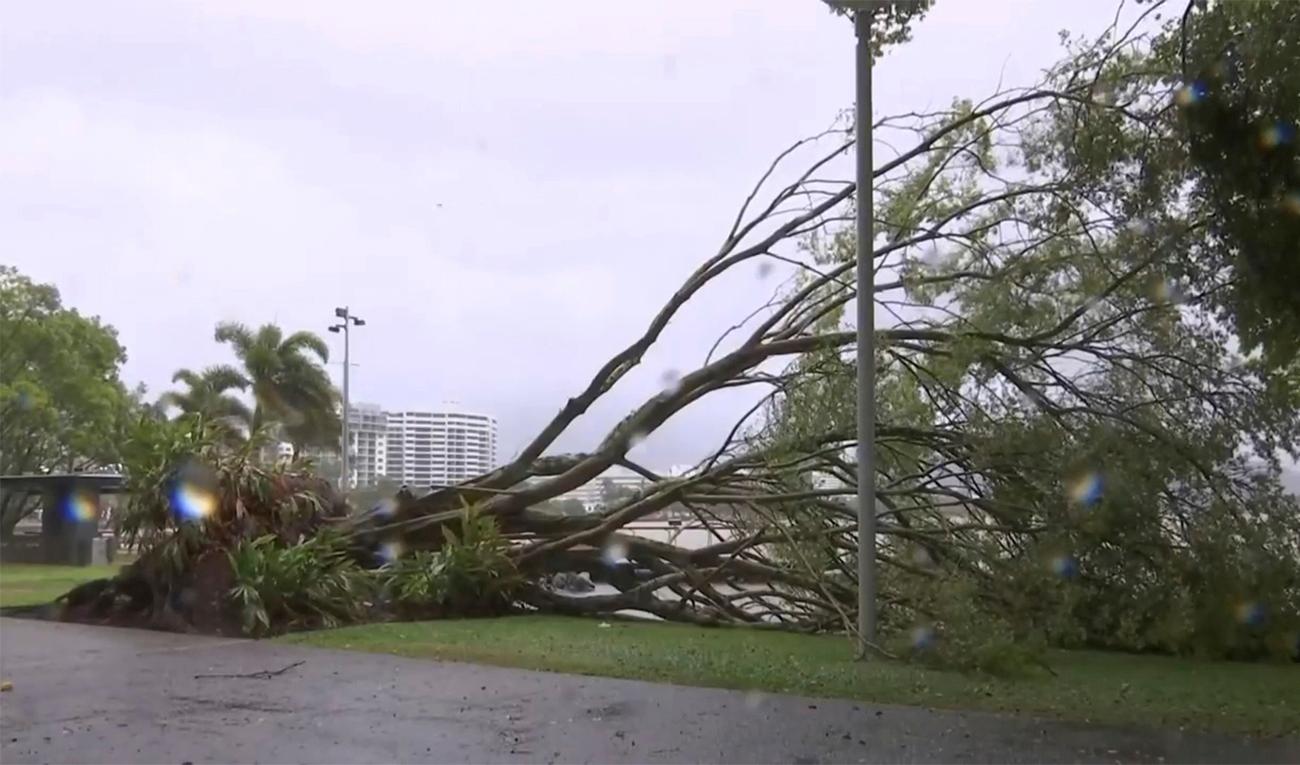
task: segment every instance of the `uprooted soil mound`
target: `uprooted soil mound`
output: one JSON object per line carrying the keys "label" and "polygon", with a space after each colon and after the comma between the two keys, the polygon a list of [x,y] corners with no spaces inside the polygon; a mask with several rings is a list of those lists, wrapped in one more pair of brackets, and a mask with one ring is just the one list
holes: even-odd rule
{"label": "uprooted soil mound", "polygon": [[83,583],[56,599],[54,604],[21,615],[90,624],[231,636],[240,636],[242,632],[238,613],[228,595],[235,581],[227,555],[216,550],[206,552],[196,560],[190,572],[167,592],[153,585],[148,561],[138,561],[123,569],[117,576]]}

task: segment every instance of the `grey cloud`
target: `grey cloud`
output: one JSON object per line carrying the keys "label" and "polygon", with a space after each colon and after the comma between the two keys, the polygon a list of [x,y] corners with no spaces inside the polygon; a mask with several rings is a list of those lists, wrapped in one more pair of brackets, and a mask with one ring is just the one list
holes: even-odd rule
{"label": "grey cloud", "polygon": [[[130,355],[125,375],[162,391],[176,366],[200,366],[227,357],[210,339],[213,323],[226,318],[324,330],[334,305],[348,303],[370,323],[356,338],[354,395],[392,407],[423,407],[451,397],[500,417],[504,458],[518,448],[611,354],[634,337],[692,268],[715,249],[750,184],[780,148],[827,125],[852,100],[852,32],[815,2],[732,0],[728,2],[373,3],[224,1],[220,2],[13,3],[2,6],[0,228],[6,261],[61,287],[66,300],[117,325]],[[1106,21],[1077,3],[938,3],[915,37],[877,68],[877,113],[919,108],[992,88],[1005,65],[1009,81],[1022,80],[1052,60],[1057,27],[1096,28]],[[773,284],[746,271],[725,282],[672,324],[662,349],[562,441],[562,448],[586,448],[642,397],[656,391],[662,371],[697,366],[716,334],[767,296]],[[705,454],[750,399],[734,394],[683,414],[639,449],[652,465],[686,461]]]}

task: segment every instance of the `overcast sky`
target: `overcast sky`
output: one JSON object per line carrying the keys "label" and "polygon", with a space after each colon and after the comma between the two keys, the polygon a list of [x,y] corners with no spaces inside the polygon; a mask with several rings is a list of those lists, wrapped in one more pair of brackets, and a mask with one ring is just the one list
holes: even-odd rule
{"label": "overcast sky", "polygon": [[[716,248],[748,189],[774,155],[792,141],[825,128],[853,101],[852,26],[814,0],[387,2],[258,0],[62,2],[0,4],[0,260],[60,289],[66,303],[115,325],[128,352],[125,379],[161,393],[175,369],[230,360],[211,333],[221,319],[325,331],[336,305],[348,305],[369,324],[354,334],[352,398],[395,408],[431,408],[448,399],[499,417],[503,458],[509,457],[616,351],[633,339],[686,275]],[[1058,30],[1098,32],[1112,17],[1110,3],[1072,0],[939,0],[911,41],[876,67],[876,114],[945,105],[955,96],[986,96],[999,83],[1026,84],[1059,56]],[[718,333],[771,292],[755,275],[753,282],[734,280],[671,326],[663,349],[559,442],[562,449],[589,449],[611,424],[658,387],[664,372],[694,368]],[[715,444],[741,407],[734,398],[683,413],[638,450],[654,467],[695,460]],[[341,376],[341,342],[331,335],[333,375]]]}

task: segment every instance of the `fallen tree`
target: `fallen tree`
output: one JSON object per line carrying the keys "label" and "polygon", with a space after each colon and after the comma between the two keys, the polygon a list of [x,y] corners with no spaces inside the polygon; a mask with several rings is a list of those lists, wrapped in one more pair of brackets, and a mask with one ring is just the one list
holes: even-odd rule
{"label": "fallen tree", "polygon": [[[1296,452],[1297,397],[1286,372],[1235,352],[1225,292],[1234,284],[1231,266],[1206,267],[1196,254],[1219,246],[1207,200],[1186,197],[1186,156],[1172,149],[1190,108],[1165,29],[1153,24],[1159,3],[1072,52],[1039,83],[933,112],[883,118],[875,128],[896,150],[875,169],[877,310],[890,321],[877,332],[877,503],[882,620],[888,636],[910,636],[916,649],[944,646],[974,665],[993,664],[1008,645],[1084,645],[1236,656],[1287,655],[1300,625],[1300,509],[1278,487],[1279,452]],[[838,177],[853,132],[835,129],[793,144],[762,174],[715,251],[685,280],[638,337],[608,360],[509,464],[463,484],[399,498],[363,515],[310,511],[303,522],[336,540],[323,546],[339,596],[371,604],[393,596],[354,570],[406,570],[433,600],[425,615],[463,612],[465,587],[499,606],[601,616],[629,610],[682,622],[813,631],[853,630],[856,604],[853,331],[842,310],[856,299],[851,221],[856,188]],[[676,315],[728,273],[757,261],[790,274],[763,306],[721,333],[704,363],[635,408],[588,453],[552,454],[556,439],[637,367]],[[629,458],[630,450],[680,411],[721,390],[754,390],[753,406],[687,475],[660,476]],[[559,516],[538,507],[595,479],[615,465],[644,475],[648,486],[593,515]],[[278,525],[232,533],[247,495],[233,478],[218,483],[221,529],[207,538],[228,556],[255,537],[276,536],[268,551],[300,543]],[[627,525],[673,508],[687,510],[714,541],[694,549],[628,534]],[[299,626],[376,616],[372,610],[285,607]],[[585,574],[613,593],[577,594],[547,585],[558,574]],[[144,560],[133,569],[150,585],[152,610],[169,600]],[[482,520],[501,536],[467,549],[465,531]],[[192,532],[164,521],[153,551]],[[453,560],[476,575],[467,585],[445,574]]]}
{"label": "fallen tree", "polygon": [[[1233,352],[1227,292],[1235,282],[1231,267],[1206,268],[1194,255],[1217,246],[1208,202],[1184,197],[1186,163],[1175,147],[1192,111],[1169,40],[1178,27],[1155,24],[1156,2],[1130,23],[1074,48],[1041,82],[935,112],[880,119],[877,134],[911,140],[876,168],[875,302],[890,324],[877,332],[879,488],[884,623],[895,632],[950,627],[959,604],[976,603],[1009,641],[1044,632],[1056,643],[1249,655],[1288,652],[1300,621],[1297,504],[1277,487],[1278,452],[1295,452],[1296,406],[1284,373]],[[358,530],[369,538],[434,550],[461,503],[473,503],[518,542],[512,556],[525,576],[568,570],[610,576],[602,549],[617,548],[629,563],[613,581],[618,595],[579,597],[534,589],[522,596],[534,608],[600,615],[630,609],[688,622],[852,630],[855,587],[852,330],[842,312],[853,300],[852,182],[834,178],[851,146],[846,131],[832,130],[784,150],[746,199],[718,249],[691,274],[636,339],[611,358],[514,459],[486,476],[405,500],[381,518],[367,517]],[[771,300],[722,335],[706,362],[634,409],[587,454],[550,455],[557,437],[637,367],[672,319],[729,271],[763,260],[795,274]],[[662,477],[628,459],[629,450],[686,407],[716,392],[740,388],[760,390],[754,407],[689,475]],[[533,508],[587,483],[616,465],[647,477],[647,488],[595,515],[557,518]],[[701,550],[636,539],[620,530],[670,507],[687,507],[717,541]],[[1250,614],[1268,609],[1268,626]]]}

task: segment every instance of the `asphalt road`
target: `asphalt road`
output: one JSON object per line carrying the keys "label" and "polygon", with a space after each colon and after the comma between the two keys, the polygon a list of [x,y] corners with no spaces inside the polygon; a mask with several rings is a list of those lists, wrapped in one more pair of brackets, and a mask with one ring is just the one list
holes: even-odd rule
{"label": "asphalt road", "polygon": [[1225,737],[1107,729],[1019,718],[696,688],[407,659],[252,642],[0,618],[0,676],[14,684],[0,699],[0,762],[175,763],[224,762],[665,762],[1231,762],[1300,761],[1300,740],[1249,741]]}

